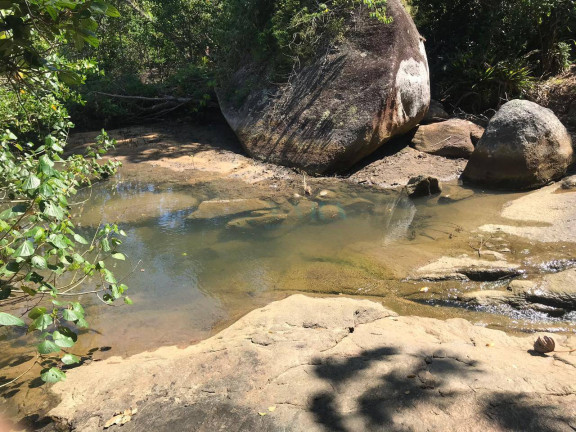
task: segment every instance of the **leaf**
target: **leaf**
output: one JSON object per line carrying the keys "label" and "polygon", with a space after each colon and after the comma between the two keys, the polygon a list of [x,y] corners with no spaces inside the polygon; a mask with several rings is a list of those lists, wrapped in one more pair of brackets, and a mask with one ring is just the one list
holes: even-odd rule
{"label": "leaf", "polygon": [[127,295],[124,299],[125,304],[130,305],[134,304],[133,303],[133,302]]}
{"label": "leaf", "polygon": [[111,248],[110,247],[109,240],[105,238],[99,243],[101,243],[102,249],[105,252],[110,252]]}
{"label": "leaf", "polygon": [[85,238],[78,234],[74,234],[73,238],[74,238],[75,241],[81,244],[85,245],[89,244],[87,240]]}
{"label": "leaf", "polygon": [[34,246],[31,241],[26,240],[28,241],[23,242],[16,250],[13,255],[15,257],[28,257],[33,255],[35,250]]}
{"label": "leaf", "polygon": [[24,190],[34,190],[38,188],[40,186],[41,182],[39,178],[32,174],[26,179],[26,180],[23,185]]}
{"label": "leaf", "polygon": [[45,207],[43,213],[48,216],[56,218],[57,220],[61,220],[64,219],[64,211],[60,206],[53,203],[49,203],[45,205]]}
{"label": "leaf", "polygon": [[49,383],[56,383],[62,381],[66,379],[66,374],[59,369],[54,367],[52,369],[46,370],[41,374],[41,378],[44,382]]}
{"label": "leaf", "polygon": [[55,331],[52,336],[53,336],[54,342],[56,345],[62,348],[69,348],[73,346],[74,346],[75,342],[72,338],[63,334],[58,331]]}
{"label": "leaf", "polygon": [[80,319],[81,317],[78,316],[76,312],[70,309],[65,309],[63,312],[63,317],[65,320],[74,322]]}
{"label": "leaf", "polygon": [[61,360],[65,365],[70,365],[79,363],[81,360],[80,358],[74,355],[70,354],[67,354],[63,356]]}
{"label": "leaf", "polygon": [[37,268],[38,269],[43,270],[47,268],[47,262],[45,258],[40,256],[34,256],[31,261],[33,267]]}
{"label": "leaf", "polygon": [[46,155],[44,155],[40,157],[39,162],[39,167],[40,171],[48,176],[52,176],[55,172],[53,168],[54,164],[54,162]]}
{"label": "leaf", "polygon": [[111,257],[117,260],[125,261],[126,259],[125,255],[121,253],[115,253],[111,255]]}
{"label": "leaf", "polygon": [[0,325],[5,326],[18,326],[22,327],[26,325],[23,320],[12,315],[2,312],[0,312]]}
{"label": "leaf", "polygon": [[33,320],[34,320],[45,314],[47,310],[45,307],[35,307],[29,312],[28,317]]}
{"label": "leaf", "polygon": [[45,315],[40,316],[34,320],[31,326],[32,329],[36,329],[42,331],[46,330],[53,322],[53,320],[51,316],[47,314],[43,314]]}
{"label": "leaf", "polygon": [[45,355],[53,353],[58,352],[60,351],[60,347],[53,342],[49,340],[46,340],[39,344],[37,348],[39,353]]}
{"label": "leaf", "polygon": [[65,236],[61,234],[55,235],[57,234],[51,234],[49,238],[49,242],[55,247],[59,249],[63,249],[67,248],[69,244],[68,243],[69,241],[66,236]]}

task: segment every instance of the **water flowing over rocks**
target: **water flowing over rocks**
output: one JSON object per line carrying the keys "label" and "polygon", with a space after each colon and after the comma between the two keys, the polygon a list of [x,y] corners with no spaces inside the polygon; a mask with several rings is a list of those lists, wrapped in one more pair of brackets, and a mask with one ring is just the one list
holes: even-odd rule
{"label": "water flowing over rocks", "polygon": [[462,176],[465,181],[482,186],[498,189],[509,189],[514,190],[531,189],[543,186],[564,176],[568,168],[573,162],[573,153],[572,140],[566,129],[551,110],[525,100],[513,100],[503,105],[489,123],[484,135],[478,143]]}
{"label": "water flowing over rocks", "polygon": [[[321,51],[310,65],[298,70],[286,85],[272,85],[266,77],[267,71],[246,57],[219,92],[219,101],[223,114],[249,154],[256,158],[318,174],[344,171],[371,153],[393,137],[407,132],[419,123],[427,112],[430,100],[429,70],[423,42],[411,18],[399,0],[387,0],[386,14],[394,20],[390,23],[383,23],[371,17],[365,8],[357,8],[349,19],[351,28],[343,42]],[[241,89],[248,94],[241,100],[231,97],[226,89]]]}
{"label": "water flowing over rocks", "polygon": [[[72,369],[67,380],[52,387],[50,392],[61,398],[61,403],[49,413],[69,430],[101,431],[104,424],[117,411],[137,407],[138,413],[124,426],[109,429],[127,431],[157,430],[232,431],[406,431],[452,430],[471,431],[501,430],[544,431],[572,431],[576,426],[576,362],[571,354],[538,355],[530,351],[535,337],[512,337],[502,332],[473,325],[462,319],[439,320],[415,317],[399,317],[375,302],[342,298],[319,299],[296,295],[250,313],[216,336],[186,349],[164,348],[125,359],[113,358]],[[557,350],[575,348],[575,336],[555,336]]]}
{"label": "water flowing over rocks", "polygon": [[481,290],[461,294],[460,299],[471,304],[483,306],[488,306],[506,304],[521,310],[530,309],[545,313],[554,316],[561,316],[568,312],[576,310],[576,269],[571,269],[552,274],[529,280],[516,280],[511,282],[505,290]]}

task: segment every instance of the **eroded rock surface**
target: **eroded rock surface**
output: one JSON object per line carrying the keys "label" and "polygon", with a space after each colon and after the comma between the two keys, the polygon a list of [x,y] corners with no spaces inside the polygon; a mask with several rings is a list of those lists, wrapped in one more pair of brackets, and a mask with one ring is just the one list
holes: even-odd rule
{"label": "eroded rock surface", "polygon": [[[289,84],[280,86],[270,83],[267,70],[245,56],[219,93],[220,106],[225,117],[250,155],[255,158],[320,174],[343,171],[349,168],[393,137],[405,133],[418,124],[427,112],[430,100],[430,91],[428,65],[423,42],[411,18],[399,0],[387,0],[386,13],[394,21],[385,24],[372,17],[366,7],[358,7],[347,20],[350,30],[343,41],[328,50],[323,49],[310,64],[291,76]],[[234,91],[247,94],[242,98],[233,98]]]}
{"label": "eroded rock surface", "polygon": [[[110,431],[175,430],[214,431],[398,431],[572,431],[576,424],[576,356],[568,354],[545,356],[530,354],[534,336],[520,338],[474,325],[462,319],[440,320],[412,317],[398,317],[377,303],[341,298],[318,299],[297,295],[252,312],[213,338],[185,349],[166,348],[125,359],[113,358],[71,370],[67,381],[55,385],[50,391],[61,397],[61,402],[50,414],[72,429],[85,432],[101,431],[104,424],[117,411],[138,407],[138,413],[123,427],[113,426]],[[576,346],[576,337],[555,336],[558,350]]]}
{"label": "eroded rock surface", "polygon": [[474,150],[474,146],[480,139],[484,131],[481,127],[469,121],[458,119],[452,119],[438,123],[419,126],[412,140],[411,145],[415,149],[429,154],[451,158],[461,158],[468,159],[472,154]]}
{"label": "eroded rock surface", "polygon": [[537,188],[562,177],[573,162],[573,153],[572,140],[566,129],[551,110],[525,100],[513,100],[503,105],[489,123],[484,135],[478,143],[462,176],[468,182],[492,188],[517,190]]}
{"label": "eroded rock surface", "polygon": [[443,257],[431,263],[416,270],[411,279],[418,279],[435,281],[444,280],[461,280],[484,281],[495,281],[500,279],[518,276],[522,273],[519,265],[502,260],[495,260],[493,261],[468,257]]}
{"label": "eroded rock surface", "polygon": [[461,295],[460,299],[469,303],[482,306],[487,306],[507,304],[518,309],[530,309],[556,316],[561,316],[568,312],[576,310],[576,269],[570,269],[553,274],[549,274],[532,280],[516,280],[511,282],[505,290],[484,290],[469,292]]}

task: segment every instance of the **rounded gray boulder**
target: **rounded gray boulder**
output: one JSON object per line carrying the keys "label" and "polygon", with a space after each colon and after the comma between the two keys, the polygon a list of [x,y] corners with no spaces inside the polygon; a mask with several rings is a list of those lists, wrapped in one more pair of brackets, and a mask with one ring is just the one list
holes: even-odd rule
{"label": "rounded gray boulder", "polygon": [[571,138],[566,129],[552,111],[532,102],[521,100],[513,100],[503,105],[490,121],[484,134],[478,143],[462,176],[464,181],[491,188],[517,190],[538,188],[562,177],[572,163],[574,153]]}

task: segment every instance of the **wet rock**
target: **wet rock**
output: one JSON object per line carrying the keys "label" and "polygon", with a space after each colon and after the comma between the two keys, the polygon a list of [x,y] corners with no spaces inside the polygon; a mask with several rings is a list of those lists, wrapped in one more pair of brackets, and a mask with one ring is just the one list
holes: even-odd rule
{"label": "wet rock", "polygon": [[444,110],[444,106],[439,102],[435,100],[431,100],[430,103],[429,109],[426,114],[424,118],[421,122],[423,124],[427,124],[441,122],[448,120],[451,116]]}
{"label": "wet rock", "polygon": [[264,215],[255,217],[247,217],[243,218],[235,219],[227,223],[226,227],[234,229],[243,229],[243,230],[255,228],[265,227],[279,225],[287,219],[287,214],[268,214]]}
{"label": "wet rock", "polygon": [[439,181],[435,177],[418,176],[410,179],[406,187],[406,189],[408,196],[413,198],[431,196],[440,193],[442,190]]}
{"label": "wet rock", "polygon": [[371,213],[374,211],[375,205],[373,202],[366,199],[360,198],[352,198],[352,199],[344,201],[340,205],[345,209],[347,213]]}
{"label": "wet rock", "polygon": [[[101,432],[103,426],[92,419],[109,419],[117,408],[138,407],[138,414],[120,430],[130,432],[150,430],[199,431],[295,431],[318,432],[329,430],[354,431],[461,431],[465,415],[467,431],[513,430],[530,431],[565,431],[576,419],[576,371],[569,356],[560,359],[528,355],[534,341],[534,335],[519,337],[472,324],[462,319],[440,320],[396,315],[378,303],[341,297],[324,299],[296,295],[251,312],[214,337],[186,348],[168,347],[127,358],[114,357],[67,371],[68,379],[46,389],[57,403],[47,415],[58,419],[70,429],[85,432]],[[554,335],[559,351],[574,344],[574,337]],[[438,350],[446,350],[446,359],[430,355]],[[366,319],[357,322],[358,312]]]}
{"label": "wet rock", "polygon": [[487,187],[498,189],[522,190],[540,187],[563,176],[573,160],[572,140],[565,127],[551,111],[532,102],[521,100],[514,100],[505,104],[490,121],[484,135],[478,143],[462,176],[465,181]]}
{"label": "wet rock", "polygon": [[346,218],[346,212],[340,207],[336,205],[321,205],[318,210],[318,219],[322,222],[329,222],[344,219]]}
{"label": "wet rock", "polygon": [[443,257],[436,261],[420,268],[415,272],[411,279],[428,280],[440,281],[441,280],[461,280],[484,281],[492,281],[519,276],[522,272],[519,265],[506,262],[507,261],[491,261],[467,257]]}
{"label": "wet rock", "polygon": [[515,280],[508,285],[507,290],[484,290],[468,292],[460,295],[458,299],[471,304],[485,306],[489,306],[506,304],[520,310],[532,310],[554,316],[561,316],[570,311],[576,310],[576,269],[571,269],[559,273],[546,275],[533,280]]}
{"label": "wet rock", "polygon": [[516,281],[511,283],[508,289],[515,294],[523,296],[527,301],[569,310],[576,310],[576,269],[573,268],[553,274],[545,275],[540,278],[530,282],[522,283]]}
{"label": "wet rock", "polygon": [[322,201],[332,201],[336,200],[337,196],[337,194],[333,191],[325,189],[323,189],[317,194],[316,199]]}
{"label": "wet rock", "polygon": [[576,175],[574,175],[564,179],[561,184],[562,189],[567,190],[576,190]]}
{"label": "wet rock", "polygon": [[234,199],[230,200],[221,200],[205,201],[201,203],[196,211],[189,216],[190,219],[201,220],[205,220],[219,218],[227,218],[256,211],[271,209],[275,207],[275,204],[259,199]]}
{"label": "wet rock", "polygon": [[319,207],[318,203],[304,199],[301,199],[300,202],[291,209],[287,217],[287,221],[292,223],[299,222],[308,222],[314,220],[317,216],[318,209]]}
{"label": "wet rock", "polygon": [[453,119],[438,123],[419,126],[412,140],[410,145],[417,150],[430,154],[450,158],[461,158],[468,159],[472,154],[474,150],[474,145],[483,133],[484,129],[469,121],[458,119]]}
{"label": "wet rock", "polygon": [[[427,112],[430,101],[429,71],[423,42],[410,16],[404,8],[401,0],[387,0],[386,13],[393,20],[384,23],[370,16],[370,10],[359,3],[343,25],[351,27],[344,40],[331,44],[331,50],[319,50],[318,55],[291,76],[290,85],[280,86],[270,81],[270,62],[263,67],[256,58],[248,53],[238,57],[238,61],[218,92],[218,97],[223,114],[250,155],[256,158],[283,165],[300,168],[310,173],[322,174],[347,170],[393,137],[407,132],[419,123]],[[255,32],[247,26],[246,31]]]}

